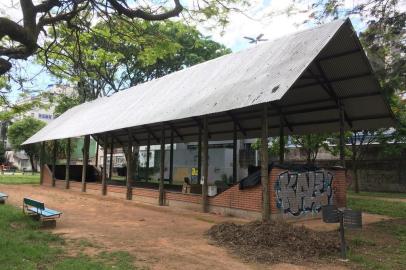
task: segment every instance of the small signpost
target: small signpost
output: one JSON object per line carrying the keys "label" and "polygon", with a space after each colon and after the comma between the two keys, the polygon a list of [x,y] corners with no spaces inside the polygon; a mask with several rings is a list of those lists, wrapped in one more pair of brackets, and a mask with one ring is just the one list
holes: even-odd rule
{"label": "small signpost", "polygon": [[349,209],[339,209],[334,205],[328,205],[322,207],[322,218],[325,223],[340,223],[340,227],[339,232],[340,230],[341,250],[341,258],[345,260],[346,258],[346,250],[345,233],[344,228],[355,229],[362,229],[362,212]]}

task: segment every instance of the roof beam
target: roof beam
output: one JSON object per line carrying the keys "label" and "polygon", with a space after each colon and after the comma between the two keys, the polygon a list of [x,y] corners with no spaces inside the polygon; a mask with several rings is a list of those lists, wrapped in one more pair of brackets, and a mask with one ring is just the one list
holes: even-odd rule
{"label": "roof beam", "polygon": [[283,113],[279,105],[278,105],[274,103],[272,103],[272,106],[275,107],[275,108],[279,114],[282,118],[288,128],[291,132],[293,132],[293,128],[287,119],[286,115]]}
{"label": "roof beam", "polygon": [[355,49],[340,53],[327,56],[323,57],[321,57],[317,58],[317,61],[321,62],[323,61],[330,60],[332,59],[341,57],[346,56],[357,53],[361,52],[361,48],[357,48]]}
{"label": "roof beam", "polygon": [[[192,117],[192,118],[199,126],[203,131],[203,124],[200,118],[196,117]],[[209,129],[207,127],[208,130],[207,131],[209,140],[211,137],[211,133]]]}
{"label": "roof beam", "polygon": [[134,140],[137,145],[140,145],[140,141],[136,138],[129,128],[125,129],[127,130],[129,136],[131,136],[132,140]]}
{"label": "roof beam", "polygon": [[[371,72],[367,72],[365,73],[359,74],[347,76],[342,77],[333,79],[331,79],[327,82],[332,83],[339,82],[354,79],[360,78],[373,75]],[[312,83],[300,84],[292,87],[292,89],[302,88],[319,85],[319,82],[316,82]],[[325,83],[324,80],[323,83]]]}
{"label": "roof beam", "polygon": [[149,133],[159,144],[160,140],[153,132],[149,126],[145,125],[141,126],[144,127],[146,129],[147,133]]}
{"label": "roof beam", "polygon": [[[319,82],[321,87],[326,91],[335,102],[339,110],[340,103],[342,105],[339,98],[334,90],[333,86],[332,86],[327,77],[320,63],[316,61],[316,65],[322,77],[325,82],[324,83],[317,77],[314,78]],[[352,123],[348,116],[348,115],[345,110],[346,109],[343,109],[344,113],[344,118],[347,123],[350,127],[352,127]],[[308,69],[311,74],[314,74],[311,70],[310,68]]]}
{"label": "roof beam", "polygon": [[244,128],[243,128],[241,124],[237,118],[232,112],[228,111],[227,113],[233,121],[236,126],[237,126],[239,130],[243,135],[245,138],[247,135],[247,134]]}
{"label": "roof beam", "polygon": [[167,124],[170,128],[177,136],[178,137],[183,141],[184,141],[184,138],[183,137],[173,125],[174,124],[168,123]]}

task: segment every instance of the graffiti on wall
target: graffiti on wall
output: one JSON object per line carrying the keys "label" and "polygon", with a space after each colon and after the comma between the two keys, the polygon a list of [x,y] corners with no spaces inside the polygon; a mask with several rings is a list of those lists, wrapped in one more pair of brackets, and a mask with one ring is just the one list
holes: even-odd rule
{"label": "graffiti on wall", "polygon": [[287,171],[280,174],[277,179],[275,186],[277,205],[277,207],[285,213],[289,213],[295,216],[298,216],[307,212],[319,212],[322,206],[332,204],[332,197],[333,193],[332,188],[333,174],[325,170],[319,170],[317,171],[293,172]]}

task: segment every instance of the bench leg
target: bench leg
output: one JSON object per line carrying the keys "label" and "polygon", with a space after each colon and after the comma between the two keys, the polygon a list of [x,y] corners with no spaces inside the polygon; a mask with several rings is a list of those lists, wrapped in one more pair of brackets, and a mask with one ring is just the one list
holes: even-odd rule
{"label": "bench leg", "polygon": [[47,220],[42,220],[41,223],[41,228],[55,228],[56,226],[56,220],[54,219],[45,219]]}
{"label": "bench leg", "polygon": [[40,215],[36,214],[29,214],[29,215],[32,219],[36,221],[40,221],[41,219]]}
{"label": "bench leg", "polygon": [[0,204],[5,204],[5,199],[1,198],[0,200]]}

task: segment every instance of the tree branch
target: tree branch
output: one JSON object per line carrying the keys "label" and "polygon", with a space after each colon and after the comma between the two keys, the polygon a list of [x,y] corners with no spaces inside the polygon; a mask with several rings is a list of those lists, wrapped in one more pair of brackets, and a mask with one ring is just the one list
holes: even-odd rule
{"label": "tree branch", "polygon": [[172,9],[163,13],[158,14],[154,14],[150,13],[138,8],[139,9],[133,9],[125,7],[115,0],[107,0],[112,6],[120,15],[122,14],[130,18],[140,18],[145,20],[152,21],[163,20],[178,16],[182,12],[183,8],[182,3],[181,5],[180,0],[174,0],[175,7]]}

